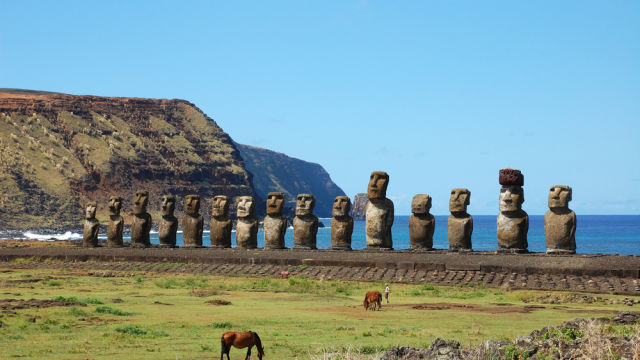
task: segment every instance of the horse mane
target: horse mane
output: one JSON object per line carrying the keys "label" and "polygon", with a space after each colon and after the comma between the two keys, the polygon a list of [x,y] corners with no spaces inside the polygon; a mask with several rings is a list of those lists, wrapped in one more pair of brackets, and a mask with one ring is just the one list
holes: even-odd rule
{"label": "horse mane", "polygon": [[252,332],[254,338],[259,352],[260,353],[264,354],[264,350],[262,345],[261,340],[257,333],[256,332]]}

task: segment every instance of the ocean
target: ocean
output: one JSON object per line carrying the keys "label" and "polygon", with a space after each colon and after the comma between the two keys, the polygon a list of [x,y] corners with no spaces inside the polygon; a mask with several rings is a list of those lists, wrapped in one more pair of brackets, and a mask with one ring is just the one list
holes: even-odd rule
{"label": "ocean", "polygon": [[[605,254],[640,255],[640,215],[578,215],[576,235],[577,253],[586,254]],[[478,215],[473,217],[474,227],[472,238],[473,249],[479,251],[493,251],[497,249],[496,230],[496,215]],[[528,236],[529,251],[536,252],[546,252],[544,236],[544,215],[529,215],[530,220]],[[409,249],[408,216],[396,216],[392,227],[393,245],[395,250]],[[447,224],[447,215],[435,216],[436,222],[436,227],[434,235],[434,249],[448,249]],[[28,232],[20,236],[10,237],[43,240],[65,240],[82,239],[82,234],[68,232],[64,234],[40,234]],[[366,247],[365,221],[354,221],[354,231],[352,237],[352,248],[357,251]],[[330,218],[321,218],[320,221],[327,227],[319,228],[317,236],[317,248],[322,249],[331,248],[331,239]],[[293,247],[293,230],[290,226],[286,233],[285,243],[288,248]],[[258,247],[264,247],[264,232],[260,230],[258,236]],[[205,231],[202,242],[206,246],[210,245],[209,232]],[[151,241],[154,245],[159,243],[157,232],[151,232]],[[177,235],[177,245],[183,245],[182,234],[180,231]],[[130,240],[130,235],[125,233],[124,238],[125,242]],[[235,232],[232,232],[232,243],[235,247]],[[106,239],[106,234],[100,234],[99,239]]]}

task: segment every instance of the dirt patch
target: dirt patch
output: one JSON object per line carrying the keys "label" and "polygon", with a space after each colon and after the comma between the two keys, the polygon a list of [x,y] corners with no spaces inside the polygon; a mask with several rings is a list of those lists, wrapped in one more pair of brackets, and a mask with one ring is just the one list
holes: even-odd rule
{"label": "dirt patch", "polygon": [[165,303],[158,301],[154,301],[153,304],[156,305],[172,305],[174,304]]}
{"label": "dirt patch", "polygon": [[205,302],[206,304],[215,305],[230,305],[233,304],[229,301],[217,299],[213,299]]}
{"label": "dirt patch", "polygon": [[49,300],[31,299],[27,300],[17,299],[0,299],[0,309],[4,311],[5,310],[17,310],[31,308],[46,308],[56,306],[86,306],[86,304],[79,303],[75,302],[63,301]]}
{"label": "dirt patch", "polygon": [[599,314],[616,314],[620,311],[618,310],[588,310],[588,311],[576,309],[567,309],[569,310],[565,310],[565,312],[570,313],[580,313]]}
{"label": "dirt patch", "polygon": [[529,313],[533,311],[545,309],[547,307],[534,305],[520,306],[516,306],[509,304],[500,304],[496,307],[489,307],[471,304],[447,303],[434,303],[428,304],[424,304],[404,305],[416,310],[456,310],[466,312],[481,312],[494,314],[511,313]]}
{"label": "dirt patch", "polygon": [[192,297],[193,296],[200,297],[207,297],[215,295],[217,293],[210,291],[204,290],[198,289],[200,290],[195,290],[191,292]]}

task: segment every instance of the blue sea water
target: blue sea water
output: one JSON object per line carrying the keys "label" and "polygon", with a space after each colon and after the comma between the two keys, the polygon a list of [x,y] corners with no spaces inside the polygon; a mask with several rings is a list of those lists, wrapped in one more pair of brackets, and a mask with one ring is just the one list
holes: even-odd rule
{"label": "blue sea water", "polygon": [[[640,255],[640,215],[578,215],[576,235],[577,252],[584,254],[605,254]],[[478,215],[473,217],[474,227],[472,238],[473,249],[479,251],[493,251],[497,249],[496,231],[496,215]],[[546,252],[544,234],[544,215],[531,215],[528,235],[529,251],[536,252]],[[392,227],[393,245],[395,250],[409,249],[408,216],[396,216]],[[435,216],[436,222],[436,227],[434,235],[434,249],[448,249],[447,220],[448,216]],[[352,239],[352,248],[357,251],[366,247],[365,221],[355,221]],[[331,248],[331,239],[330,218],[319,219],[327,226],[318,230],[317,239],[317,248],[322,249]],[[293,229],[289,228],[286,233],[285,240],[286,247],[293,248]],[[261,229],[258,234],[258,247],[264,247],[264,234]],[[209,233],[205,231],[202,242],[206,246],[210,245]],[[157,233],[151,233],[151,243],[159,244]],[[183,245],[182,234],[178,233],[178,245]],[[235,248],[235,232],[232,232],[232,243]],[[125,234],[125,241],[130,240],[129,234]],[[101,234],[101,239],[106,239],[106,234]]]}

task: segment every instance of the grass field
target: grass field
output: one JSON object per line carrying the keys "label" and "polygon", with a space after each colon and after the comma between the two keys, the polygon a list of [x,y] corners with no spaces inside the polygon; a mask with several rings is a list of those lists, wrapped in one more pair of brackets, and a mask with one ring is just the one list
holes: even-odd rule
{"label": "grass field", "polygon": [[[330,353],[357,353],[369,356],[395,345],[426,347],[437,337],[457,340],[463,344],[476,344],[487,339],[510,338],[578,317],[606,317],[620,310],[630,310],[628,306],[601,301],[592,304],[582,303],[543,304],[535,301],[550,291],[510,291],[494,288],[391,284],[390,304],[383,303],[381,311],[365,311],[361,304],[366,290],[382,290],[385,284],[310,280],[302,278],[277,279],[269,278],[198,276],[108,272],[91,274],[70,269],[44,271],[5,269],[0,266],[0,358],[74,359],[201,359],[220,358],[220,335],[227,330],[252,330],[259,333],[265,347],[265,359],[343,358]],[[231,359],[244,359],[245,350],[231,349]],[[614,295],[604,295],[605,299],[621,299]]]}

